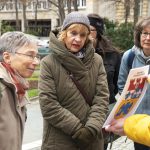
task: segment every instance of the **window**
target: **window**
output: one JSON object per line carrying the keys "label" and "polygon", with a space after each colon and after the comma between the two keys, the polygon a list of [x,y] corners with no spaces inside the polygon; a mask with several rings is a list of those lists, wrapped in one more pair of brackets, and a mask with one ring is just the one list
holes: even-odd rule
{"label": "window", "polygon": [[13,3],[7,3],[6,6],[6,10],[13,10]]}
{"label": "window", "polygon": [[86,0],[78,0],[78,5],[79,7],[83,7],[86,6]]}
{"label": "window", "polygon": [[[86,5],[86,0],[77,0],[77,3],[78,7],[85,7]],[[64,3],[65,7],[67,7],[67,0],[65,0]],[[72,8],[73,7],[73,3],[71,3]]]}

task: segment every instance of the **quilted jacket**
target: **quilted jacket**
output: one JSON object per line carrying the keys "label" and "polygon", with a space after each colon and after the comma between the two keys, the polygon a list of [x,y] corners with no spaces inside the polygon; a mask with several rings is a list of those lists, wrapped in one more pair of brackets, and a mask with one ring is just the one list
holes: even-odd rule
{"label": "quilted jacket", "polygon": [[[90,131],[95,131],[97,138],[93,144],[92,142],[87,150],[102,150],[103,148],[102,126],[105,120],[106,115],[108,110],[108,103],[109,95],[106,74],[103,64],[102,58],[97,54],[95,54],[91,42],[87,45],[84,59],[82,60],[78,58],[73,54],[68,51],[62,42],[58,41],[56,37],[51,33],[50,38],[51,53],[42,60],[41,64],[39,84],[39,99],[42,113],[44,121],[44,128],[42,146],[42,150],[79,150],[71,136],[82,126],[85,126],[92,130]],[[92,105],[91,107],[87,104],[85,100],[70,77],[68,73],[72,73],[75,78],[80,84],[84,90],[92,100]]]}

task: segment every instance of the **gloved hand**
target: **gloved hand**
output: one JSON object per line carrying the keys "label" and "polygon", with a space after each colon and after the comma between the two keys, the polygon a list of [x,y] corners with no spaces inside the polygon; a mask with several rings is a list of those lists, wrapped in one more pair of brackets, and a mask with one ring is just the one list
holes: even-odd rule
{"label": "gloved hand", "polygon": [[87,128],[85,127],[80,128],[76,133],[75,131],[75,134],[71,137],[73,138],[75,142],[78,146],[80,149],[84,149],[85,150],[87,146],[88,147],[92,142],[92,140],[93,142],[95,138],[91,131]]}

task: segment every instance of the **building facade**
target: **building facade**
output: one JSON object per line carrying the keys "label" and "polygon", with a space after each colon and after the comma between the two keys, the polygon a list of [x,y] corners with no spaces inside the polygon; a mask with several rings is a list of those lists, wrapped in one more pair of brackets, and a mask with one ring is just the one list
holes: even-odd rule
{"label": "building facade", "polygon": [[[58,11],[56,7],[53,5],[47,0],[38,0],[38,5],[36,5],[36,0],[31,0],[33,1],[28,2],[26,9],[26,15],[27,25],[30,30],[35,30],[37,27],[38,33],[39,31],[40,36],[48,36],[49,32],[53,29],[58,26],[60,26],[59,21]],[[96,13],[103,17],[107,17],[110,21],[111,20],[119,22],[124,22],[125,11],[123,1],[122,3],[118,3],[117,4],[115,0],[78,0],[78,7],[79,11],[80,11],[86,14],[86,15],[90,13]],[[5,22],[9,23],[10,26],[15,27],[16,25],[16,17],[15,0],[9,0],[5,5],[0,7],[0,32],[1,30],[1,24],[4,24]],[[142,18],[140,17],[150,16],[150,0],[141,0],[139,7],[140,8],[139,17]],[[18,16],[20,28],[21,31],[24,31],[25,25],[24,26],[23,11],[23,7],[22,3],[18,2],[17,6],[18,10]],[[129,14],[128,21],[133,21],[133,8],[131,4],[130,16]]]}

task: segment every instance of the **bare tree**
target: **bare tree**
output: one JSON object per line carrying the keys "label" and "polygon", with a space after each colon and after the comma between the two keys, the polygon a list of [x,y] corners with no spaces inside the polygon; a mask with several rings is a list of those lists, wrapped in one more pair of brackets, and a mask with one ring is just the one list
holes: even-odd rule
{"label": "bare tree", "polygon": [[139,10],[140,0],[134,0],[134,25],[137,23],[139,14]]}
{"label": "bare tree", "polygon": [[113,1],[117,4],[118,3],[122,3],[124,6],[125,12],[124,17],[125,15],[125,23],[129,22],[128,21],[128,18],[130,14],[130,11],[133,7],[133,13],[134,11],[133,17],[134,15],[134,20],[133,21],[135,25],[138,20],[139,10],[139,8],[140,0],[110,0],[108,1]]}
{"label": "bare tree", "polygon": [[35,11],[35,28],[37,32],[37,18],[38,6],[38,0],[36,0],[35,5],[35,9],[34,7]]}
{"label": "bare tree", "polygon": [[67,2],[67,6],[68,12],[69,14],[72,10],[72,5],[74,9],[74,11],[78,11],[78,7],[77,0],[66,0]]}
{"label": "bare tree", "polygon": [[64,6],[65,8],[64,1],[65,0],[56,0],[55,2],[52,0],[47,0],[58,9],[59,14],[60,26],[62,24],[65,17],[65,13]]}
{"label": "bare tree", "polygon": [[79,11],[78,10],[77,0],[54,0],[56,1],[52,0],[47,0],[56,7],[57,7],[59,14],[60,26],[62,24],[65,17],[65,8],[64,10],[65,6],[65,1],[67,5],[68,12],[69,14],[72,10],[72,6],[73,6],[75,11]]}
{"label": "bare tree", "polygon": [[27,30],[27,25],[26,12],[26,3],[22,3],[23,7],[23,18],[24,28],[24,32],[28,31]]}
{"label": "bare tree", "polygon": [[78,11],[78,7],[77,0],[72,0],[75,12],[76,11]]}
{"label": "bare tree", "polygon": [[71,4],[72,0],[67,0],[67,4],[68,12],[69,14],[71,12],[71,8],[72,4],[71,6],[72,2]]}
{"label": "bare tree", "polygon": [[24,32],[27,32],[28,24],[26,17],[26,12],[27,4],[33,0],[19,0],[22,4],[23,10],[22,8],[23,18],[23,27],[25,27],[21,30]]}
{"label": "bare tree", "polygon": [[131,6],[130,0],[125,0],[124,4],[125,12],[125,24],[127,24],[129,15],[130,15],[130,4]]}
{"label": "bare tree", "polygon": [[17,3],[18,5],[18,0],[15,0],[15,5],[16,17],[16,30],[19,30],[20,28],[19,20],[18,15],[18,8]]}

